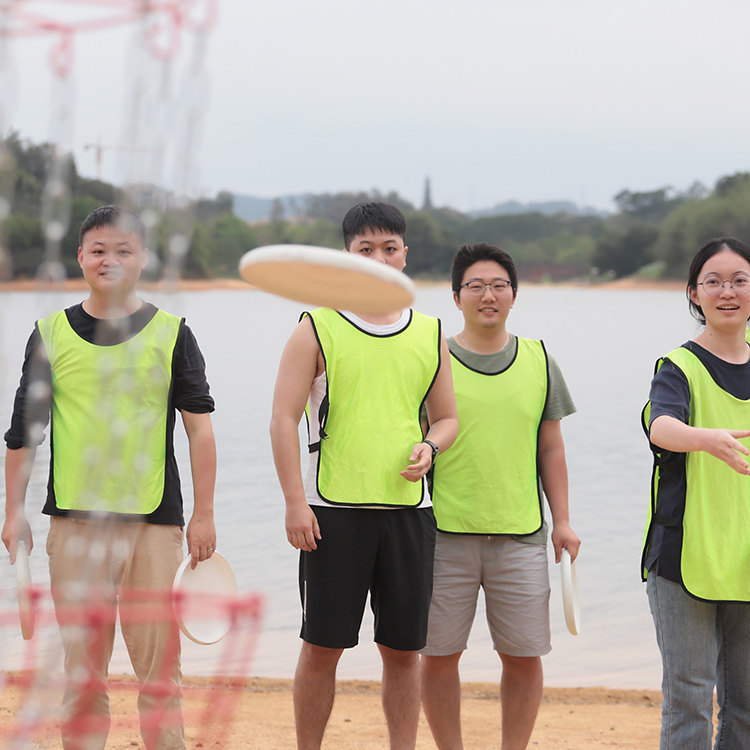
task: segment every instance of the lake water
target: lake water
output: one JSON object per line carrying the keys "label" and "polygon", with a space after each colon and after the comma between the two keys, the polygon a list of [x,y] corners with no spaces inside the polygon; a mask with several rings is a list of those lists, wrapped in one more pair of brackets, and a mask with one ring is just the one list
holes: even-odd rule
{"label": "lake water", "polygon": [[[562,421],[570,476],[571,523],[583,542],[576,566],[581,600],[581,635],[569,635],[563,621],[559,568],[551,561],[553,650],[544,660],[546,684],[554,686],[606,686],[656,689],[660,684],[660,662],[645,593],[639,578],[640,547],[647,510],[651,461],[639,421],[656,358],[696,334],[682,292],[522,286],[508,326],[517,335],[543,339],[564,373],[579,412]],[[231,561],[241,592],[262,592],[267,602],[263,628],[249,674],[272,677],[292,677],[299,648],[300,613],[297,589],[297,554],[285,541],[283,501],[273,468],[268,432],[273,385],[281,351],[303,307],[250,289],[167,294],[144,292],[143,298],[187,319],[204,352],[217,409],[213,417],[219,456],[216,502],[218,549]],[[0,426],[6,430],[26,340],[36,319],[81,300],[81,293],[0,292]],[[31,653],[17,633],[14,574],[3,547],[0,556],[0,669],[18,668],[29,663],[59,666],[59,639],[54,624],[40,628]],[[26,500],[36,546],[30,562],[35,583],[49,584],[44,543],[48,519],[39,513],[45,493],[48,454],[46,444],[39,451]],[[492,650],[481,603],[469,647],[462,659],[463,680],[498,680],[500,662]],[[379,655],[371,640],[372,618],[366,617],[359,646],[343,655],[338,673],[341,678],[380,679]],[[420,287],[415,309],[441,318],[448,336],[459,331],[463,323],[447,286]],[[185,641],[182,667],[187,674],[212,673],[221,660],[222,645],[203,647]],[[178,426],[177,447],[189,513],[191,492],[185,440]],[[112,671],[129,671],[124,646],[118,641]]]}

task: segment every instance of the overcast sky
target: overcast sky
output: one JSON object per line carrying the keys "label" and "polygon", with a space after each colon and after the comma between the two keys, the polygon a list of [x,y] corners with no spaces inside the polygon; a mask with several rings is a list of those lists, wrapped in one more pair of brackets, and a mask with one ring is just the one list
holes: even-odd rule
{"label": "overcast sky", "polygon": [[[697,179],[711,187],[719,176],[750,169],[750,62],[747,40],[750,29],[750,4],[743,0],[633,0],[377,0],[220,0],[218,21],[209,38],[206,66],[209,80],[200,146],[193,154],[202,193],[209,196],[222,189],[264,197],[294,193],[368,189],[393,190],[421,205],[425,177],[431,177],[433,202],[463,210],[487,207],[508,200],[532,201],[564,199],[607,209],[620,189],[651,190],[670,185],[681,191]],[[80,32],[74,38],[73,101],[72,143],[80,172],[95,177],[94,152],[83,147],[100,139],[106,145],[120,144],[129,78],[126,74],[129,31],[125,29]],[[49,35],[38,38],[13,38],[10,45],[15,96],[4,95],[4,124],[36,142],[56,138],[59,122],[51,122],[53,79],[47,60],[55,38]],[[67,20],[106,16],[86,3],[24,3]],[[103,178],[122,182],[122,157],[103,151]]]}

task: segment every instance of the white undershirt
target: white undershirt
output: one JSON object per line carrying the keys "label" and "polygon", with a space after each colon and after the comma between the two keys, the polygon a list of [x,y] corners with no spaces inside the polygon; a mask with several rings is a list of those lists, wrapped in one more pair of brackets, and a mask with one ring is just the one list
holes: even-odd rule
{"label": "white undershirt", "polygon": [[[326,372],[324,370],[312,383],[308,401],[309,405],[309,443],[319,442],[320,426],[318,417],[320,406],[325,395],[327,386]],[[405,308],[397,322],[386,325],[376,325],[363,320],[353,313],[346,311],[340,311],[342,315],[361,329],[371,334],[383,336],[396,334],[406,328],[410,319],[410,308]],[[352,507],[335,505],[323,501],[318,494],[316,479],[317,473],[318,451],[309,454],[308,466],[304,481],[306,499],[309,505],[313,506],[336,507]],[[432,505],[428,494],[425,490],[423,501],[419,507],[428,507]],[[368,506],[364,505],[356,507],[372,507],[382,509],[391,509],[386,506]]]}

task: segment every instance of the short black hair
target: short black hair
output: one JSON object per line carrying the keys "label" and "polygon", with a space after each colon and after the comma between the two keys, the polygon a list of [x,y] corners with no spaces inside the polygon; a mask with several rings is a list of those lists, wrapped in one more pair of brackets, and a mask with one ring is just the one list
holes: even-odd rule
{"label": "short black hair", "polygon": [[394,206],[386,203],[371,201],[357,204],[348,211],[343,220],[342,227],[345,247],[348,250],[353,239],[368,230],[378,230],[399,235],[405,243],[406,231],[406,219],[401,210]]}
{"label": "short black hair", "polygon": [[691,264],[686,289],[686,294],[690,312],[694,318],[705,326],[706,320],[702,308],[691,299],[690,292],[697,290],[697,280],[704,265],[713,256],[726,249],[731,251],[750,263],[750,247],[738,239],[731,237],[720,237],[711,240],[701,247],[694,257]]}
{"label": "short black hair", "polygon": [[102,206],[93,210],[82,222],[79,232],[79,246],[82,246],[85,234],[90,230],[101,227],[117,227],[127,234],[134,233],[138,235],[144,247],[146,242],[146,229],[139,215],[131,209],[123,205],[113,204]]}
{"label": "short black hair", "polygon": [[459,294],[466,270],[475,263],[486,260],[493,261],[502,266],[508,274],[514,297],[518,288],[518,276],[516,266],[510,254],[500,248],[483,242],[472,245],[462,245],[452,260],[451,269],[452,292]]}

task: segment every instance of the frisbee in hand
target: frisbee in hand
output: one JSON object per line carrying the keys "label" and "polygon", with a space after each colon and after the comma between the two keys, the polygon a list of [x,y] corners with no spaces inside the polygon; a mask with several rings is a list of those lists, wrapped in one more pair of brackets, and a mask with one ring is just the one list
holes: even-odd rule
{"label": "frisbee in hand", "polygon": [[578,635],[580,631],[580,614],[577,578],[575,566],[567,549],[563,549],[561,557],[561,572],[563,605],[566,625],[569,632],[573,635]]}
{"label": "frisbee in hand", "polygon": [[24,541],[19,541],[17,545],[15,566],[16,570],[18,603],[21,629],[24,640],[29,640],[33,637],[35,630],[35,621],[31,579],[28,555]]}
{"label": "frisbee in hand", "polygon": [[306,304],[372,315],[392,313],[411,306],[414,302],[415,290],[413,282],[404,274],[385,264],[344,251],[306,245],[274,245],[254,249],[245,253],[239,262],[239,273],[245,281],[267,292]]}
{"label": "frisbee in hand", "polygon": [[210,558],[197,564],[195,569],[191,568],[192,557],[188,555],[183,561],[178,569],[173,583],[174,607],[175,617],[180,628],[187,637],[200,645],[208,645],[218,642],[228,633],[233,621],[233,614],[230,606],[238,591],[235,576],[227,560],[220,553],[214,552]]}

